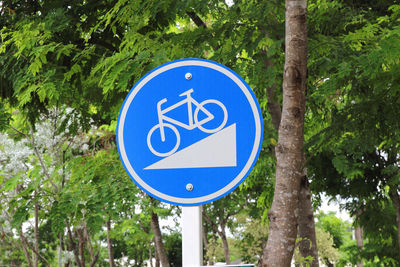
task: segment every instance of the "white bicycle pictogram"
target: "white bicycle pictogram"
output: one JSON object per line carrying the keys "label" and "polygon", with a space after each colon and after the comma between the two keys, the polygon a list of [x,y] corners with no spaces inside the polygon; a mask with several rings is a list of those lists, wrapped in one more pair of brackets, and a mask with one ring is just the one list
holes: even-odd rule
{"label": "white bicycle pictogram", "polygon": [[[148,147],[153,154],[160,157],[166,157],[176,152],[180,144],[180,135],[177,128],[172,124],[174,124],[188,130],[192,130],[197,128],[206,133],[213,133],[217,132],[223,128],[227,122],[228,116],[225,106],[220,102],[214,99],[208,99],[198,103],[191,95],[194,91],[192,88],[179,95],[180,96],[186,96],[186,98],[164,109],[160,106],[168,100],[165,98],[161,100],[157,103],[157,114],[159,123],[152,127],[148,133],[147,138],[147,143]],[[165,143],[165,127],[170,128],[176,136],[176,145],[169,151],[161,153],[154,149],[153,145],[151,143],[151,137],[156,130],[160,130],[161,141]],[[207,104],[214,104],[223,110],[223,122],[214,128],[208,129],[203,126],[206,123],[214,119],[214,115],[204,107]],[[187,104],[188,120],[187,124],[169,117],[164,114],[179,107],[186,104]],[[199,111],[202,111],[207,117],[199,121]],[[193,114],[192,104],[196,107]]]}

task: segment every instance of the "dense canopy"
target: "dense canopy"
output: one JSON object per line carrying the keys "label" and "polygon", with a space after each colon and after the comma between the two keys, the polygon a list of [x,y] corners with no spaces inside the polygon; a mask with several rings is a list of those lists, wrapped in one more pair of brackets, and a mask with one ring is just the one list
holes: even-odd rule
{"label": "dense canopy", "polygon": [[[157,201],[144,194],[130,179],[121,165],[116,147],[115,135],[118,112],[131,87],[146,73],[161,64],[180,58],[202,58],[216,61],[229,67],[246,80],[258,98],[264,118],[264,138],[259,160],[250,175],[240,187],[224,198],[203,207],[204,263],[229,262],[240,259],[246,263],[263,264],[268,236],[272,236],[270,223],[277,162],[276,151],[280,149],[278,135],[280,124],[284,95],[282,91],[287,69],[285,68],[285,2],[272,0],[254,1],[232,1],[80,0],[74,1],[13,0],[0,3],[0,266],[144,266],[148,260],[167,266],[181,266],[180,208]],[[316,259],[305,252],[304,247],[317,248],[320,262],[329,265],[400,266],[400,4],[396,1],[383,0],[375,1],[318,0],[307,3],[307,63],[304,120],[304,149],[300,156],[305,162],[301,188],[310,194],[315,214],[316,246],[306,246],[308,238],[299,228],[293,260],[299,264],[316,264]],[[331,213],[319,211],[320,203],[328,199],[339,202],[352,218],[348,223]],[[356,240],[352,240],[352,231],[357,232]]]}

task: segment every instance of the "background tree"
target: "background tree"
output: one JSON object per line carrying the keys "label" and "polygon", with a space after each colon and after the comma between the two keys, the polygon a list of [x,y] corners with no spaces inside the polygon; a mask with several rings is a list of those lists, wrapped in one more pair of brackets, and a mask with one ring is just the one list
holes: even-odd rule
{"label": "background tree", "polygon": [[[339,263],[340,258],[340,254],[339,249],[335,248],[332,236],[327,232],[323,230],[319,227],[316,227],[316,234],[319,257],[324,264],[328,265],[333,265]],[[300,253],[298,249],[296,249],[294,255],[294,259],[295,263],[299,266],[303,265],[310,264],[310,260],[303,257]]]}
{"label": "background tree", "polygon": [[[397,52],[398,35],[397,31],[398,6],[389,1],[381,1],[382,7],[374,9],[364,3],[355,3],[349,6],[347,2],[335,4],[330,12],[349,13],[358,14],[358,19],[354,20],[350,16],[344,26],[336,27],[335,35],[319,40],[325,43],[320,48],[325,57],[314,61],[320,70],[329,65],[329,73],[322,72],[320,81],[312,85],[313,93],[310,97],[312,116],[315,123],[317,117],[324,118],[324,122],[309,143],[311,157],[310,164],[312,171],[319,179],[314,180],[313,187],[326,192],[333,197],[339,195],[348,202],[346,206],[354,216],[360,212],[363,218],[366,205],[375,206],[382,201],[391,203],[398,192],[398,180],[396,176],[397,148],[398,140],[394,136],[398,127],[397,112],[398,77],[397,73],[398,63],[392,60],[392,54]],[[388,254],[377,256],[380,260],[398,261],[389,251],[399,246],[392,244],[392,249],[385,250]],[[358,225],[364,227],[369,223],[358,218]],[[373,262],[377,258],[369,256],[368,261]],[[375,243],[376,249],[383,244],[378,242]],[[396,220],[392,220],[392,225],[396,224]],[[328,59],[333,61],[326,65]],[[330,109],[333,113],[325,112]],[[363,234],[368,236],[367,230]],[[399,238],[393,236],[394,241]]]}

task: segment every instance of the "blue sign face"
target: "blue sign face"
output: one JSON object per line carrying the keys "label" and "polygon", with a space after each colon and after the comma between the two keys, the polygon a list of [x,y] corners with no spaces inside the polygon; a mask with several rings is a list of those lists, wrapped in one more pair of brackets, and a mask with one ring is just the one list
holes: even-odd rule
{"label": "blue sign face", "polygon": [[199,205],[213,201],[226,195],[238,186],[246,177],[256,162],[262,142],[262,132],[263,128],[261,112],[255,96],[244,80],[231,70],[215,62],[198,59],[184,59],[165,64],[153,70],[135,84],[129,93],[120,111],[117,128],[117,142],[121,160],[129,175],[140,188],[155,198],[169,203],[187,206]]}

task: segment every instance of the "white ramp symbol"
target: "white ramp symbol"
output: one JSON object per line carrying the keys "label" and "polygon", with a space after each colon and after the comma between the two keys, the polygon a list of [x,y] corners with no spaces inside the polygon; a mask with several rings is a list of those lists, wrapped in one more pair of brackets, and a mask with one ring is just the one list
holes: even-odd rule
{"label": "white ramp symbol", "polygon": [[166,169],[189,168],[214,167],[234,167],[237,165],[236,150],[236,124],[232,124],[224,129],[197,142],[179,151],[174,154],[159,161],[145,168],[146,170],[151,169]]}

